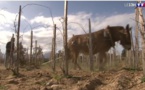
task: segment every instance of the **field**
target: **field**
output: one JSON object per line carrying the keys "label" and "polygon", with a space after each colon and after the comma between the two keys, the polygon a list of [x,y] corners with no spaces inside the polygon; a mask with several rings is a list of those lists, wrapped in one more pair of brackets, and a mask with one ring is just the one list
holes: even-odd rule
{"label": "field", "polygon": [[11,71],[10,70],[6,70],[3,65],[0,65],[0,90],[145,90],[145,83],[143,83],[145,80],[145,78],[143,78],[143,74],[141,70],[135,71],[135,70],[120,68],[103,71],[95,71],[93,72],[85,70],[76,70],[72,69],[69,71],[70,75],[70,76],[67,77],[63,76],[62,72],[57,67],[57,72],[53,73],[49,65],[47,64],[43,64],[40,68],[36,68],[38,69],[32,67],[26,68],[21,68],[20,71],[20,76],[17,77],[13,76]]}
{"label": "field", "polygon": [[[1,19],[0,23],[2,31],[1,40],[1,44],[2,50],[6,45],[6,56],[10,56],[10,58],[6,57],[6,64],[8,63],[15,66],[22,65],[19,69],[19,74],[14,76],[14,71],[6,69],[2,63],[0,63],[0,90],[145,90],[145,77],[143,77],[143,70],[145,74],[145,64],[144,60],[145,50],[145,40],[144,36],[145,32],[145,24],[143,15],[142,8],[135,8],[135,10],[124,7],[124,5],[128,5],[130,3],[118,2],[120,3],[107,2],[106,5],[109,9],[104,7],[102,8],[97,8],[103,5],[105,6],[104,2],[94,2],[89,4],[89,2],[81,2],[80,6],[77,2],[70,2],[71,3],[68,10],[68,0],[64,0],[64,4],[56,2],[51,2],[49,3],[43,2],[43,5],[38,4],[25,3],[26,5],[22,3],[18,2],[19,7],[19,11],[10,11],[9,13],[9,9],[16,10],[16,8],[8,7],[15,4],[7,5],[7,4],[1,5],[1,16],[6,19],[4,20]],[[69,76],[64,76],[62,67],[68,64],[66,60],[71,60],[72,58],[72,62],[78,62],[82,69],[80,70],[73,68],[73,63],[69,64]],[[39,8],[34,8],[34,7],[24,10],[25,7],[30,6],[39,6]],[[53,65],[56,66],[56,71],[51,70]],[[7,45],[6,43],[8,39],[12,42]],[[2,10],[5,5],[8,10]],[[95,69],[92,71],[90,70],[91,66]],[[40,6],[46,9],[41,10]],[[33,10],[41,11],[37,13]],[[13,53],[17,53],[12,58]],[[0,59],[4,59],[3,54]],[[137,3],[137,5],[142,5],[141,3]],[[137,69],[133,68],[138,65]],[[62,13],[62,12],[64,12],[64,18]],[[108,50],[107,56],[105,54]],[[43,60],[48,58],[50,60]],[[89,54],[89,58],[87,55],[84,54]],[[45,5],[51,5],[49,7]],[[116,6],[114,10],[114,5]],[[107,59],[105,62],[105,57]],[[121,52],[121,48],[123,49]],[[78,56],[78,58],[74,57]],[[79,7],[84,6],[86,7]],[[122,47],[118,46],[121,45]]]}

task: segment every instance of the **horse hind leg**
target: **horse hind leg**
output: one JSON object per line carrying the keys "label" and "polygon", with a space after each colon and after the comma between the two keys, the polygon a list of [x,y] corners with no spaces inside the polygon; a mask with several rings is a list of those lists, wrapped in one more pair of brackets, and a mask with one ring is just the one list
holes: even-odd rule
{"label": "horse hind leg", "polygon": [[76,62],[76,64],[79,70],[81,70],[81,69],[80,65]]}
{"label": "horse hind leg", "polygon": [[77,67],[80,71],[81,69],[81,68],[79,64],[78,65],[77,60],[75,60],[74,64],[74,68],[76,71]]}
{"label": "horse hind leg", "polygon": [[78,54],[77,54],[75,55],[74,56],[74,63],[73,61],[74,65],[74,66],[75,71],[77,67],[80,71],[81,69],[81,68],[77,62],[77,60]]}

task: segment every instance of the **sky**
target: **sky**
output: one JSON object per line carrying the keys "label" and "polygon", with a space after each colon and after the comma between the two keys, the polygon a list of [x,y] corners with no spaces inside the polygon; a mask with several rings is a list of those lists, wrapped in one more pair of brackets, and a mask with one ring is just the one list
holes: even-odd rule
{"label": "sky", "polygon": [[[56,25],[57,26],[57,30],[56,45],[57,43],[56,49],[57,51],[61,49],[62,49],[63,45],[62,40],[62,24],[64,13],[64,1],[0,1],[0,47],[2,52],[5,53],[5,47],[6,43],[11,39],[12,34],[15,34],[14,26],[14,22],[18,23],[17,22],[17,17],[19,10],[20,4],[22,8],[20,35],[21,36],[20,40],[23,44],[25,48],[30,48],[30,33],[32,29],[34,34],[34,41],[37,40],[38,44],[38,46],[42,47],[43,51],[43,52],[47,52],[51,51],[51,46],[53,34],[53,21]],[[75,35],[86,33],[82,30],[84,30],[88,33],[88,20],[90,17],[92,26],[92,32],[99,30],[103,28],[106,28],[107,25],[113,26],[117,25],[126,27],[125,26],[128,24],[133,27],[133,31],[135,27],[135,21],[133,20],[135,17],[135,7],[132,7],[126,6],[130,3],[135,3],[133,4],[137,3],[133,1],[69,1],[68,4],[68,39],[72,38],[73,33]],[[119,53],[122,49],[122,48],[119,44],[116,47],[118,50]],[[35,43],[33,41],[33,47]]]}

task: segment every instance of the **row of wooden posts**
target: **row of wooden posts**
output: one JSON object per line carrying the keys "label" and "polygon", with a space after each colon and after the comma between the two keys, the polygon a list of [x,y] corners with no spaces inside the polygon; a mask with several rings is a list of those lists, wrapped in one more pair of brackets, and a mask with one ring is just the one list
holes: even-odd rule
{"label": "row of wooden posts", "polygon": [[[64,31],[63,39],[64,45],[63,43],[64,47],[64,67],[63,67],[65,72],[63,73],[66,75],[68,75],[68,57],[67,52],[68,54],[67,47],[67,16],[68,6],[68,2],[69,1],[65,0],[64,9],[64,17],[63,30],[64,28],[63,32]],[[19,52],[19,36],[20,36],[19,34],[20,30],[21,10],[21,5],[19,8],[19,14],[18,23],[17,38],[17,58],[16,65],[17,65],[15,69],[15,72],[18,73],[19,73],[19,55],[20,57]],[[92,51],[92,45],[91,30],[91,21],[90,19],[88,20],[89,24],[89,39],[90,37],[89,41],[90,43],[89,42],[89,47],[90,57],[89,55],[90,59],[90,70],[93,70],[94,65],[93,64],[93,60],[92,56],[93,58]],[[54,72],[55,70],[55,62],[56,64],[55,58],[55,54],[56,38],[56,26],[54,23],[54,28],[53,32],[54,30],[54,35],[52,41],[53,42],[52,45],[52,53],[53,67]],[[32,60],[32,49],[33,45],[32,47],[33,35],[33,31],[31,31],[31,37],[30,52],[30,60],[29,62],[33,61]]]}
{"label": "row of wooden posts", "polygon": [[[136,68],[137,68],[140,57],[139,59],[139,32],[140,32],[142,44],[142,56],[141,54],[142,58],[143,70],[144,76],[145,74],[145,56],[144,58],[145,54],[145,36],[144,38],[145,30],[145,24],[142,12],[142,8],[138,7],[135,10],[135,19],[136,23],[135,38],[135,44],[134,42],[132,34],[132,33],[131,31],[132,45],[132,50],[127,53],[128,59],[128,61],[133,62],[133,67]],[[68,2],[69,1],[65,0],[64,9],[64,16],[63,31],[64,52],[64,69],[65,73],[63,74],[68,75],[68,57],[67,52],[68,54],[67,49],[67,16],[68,6]],[[90,69],[92,72],[94,69],[94,64],[93,66],[94,62],[92,52],[92,45],[91,30],[91,21],[90,19],[88,20],[89,24],[89,52],[90,52],[89,56],[90,62],[89,61]],[[54,72],[56,68],[55,67],[56,63],[55,58],[56,60],[55,55],[56,48],[55,50],[56,44],[56,26],[54,23],[54,35],[52,41],[53,42],[52,45],[52,52],[53,68]],[[132,58],[129,58],[131,56],[132,54]],[[130,56],[129,55],[130,52]]]}
{"label": "row of wooden posts", "polygon": [[[131,33],[132,43],[132,47],[133,53],[130,54],[132,54],[134,58],[133,59],[133,64],[134,68],[138,68],[137,67],[139,56],[139,32],[140,32],[142,44],[142,57],[143,71],[144,77],[145,75],[145,35],[144,37],[145,31],[145,23],[142,12],[142,8],[140,7],[136,7],[135,10],[135,18],[136,24],[135,39],[135,43],[133,42],[134,40],[133,41],[132,31]],[[68,4],[67,0],[65,0],[64,13],[64,23],[63,27],[64,31],[64,36],[63,38],[64,42],[63,40],[64,44],[64,61],[65,65],[64,63],[65,69],[64,68],[65,72],[65,75],[68,75],[68,63],[67,48],[67,12]],[[93,60],[92,56],[93,58],[92,51],[92,47],[91,43],[92,45],[91,34],[91,22],[89,18],[89,39],[90,37],[89,41],[90,45],[89,43],[89,49],[90,55],[89,53],[90,61],[90,70],[93,70],[94,65],[93,64]],[[53,54],[54,65],[54,71],[55,69],[55,55],[54,55]],[[55,43],[53,40],[53,49],[54,48],[55,48],[55,44],[54,43]],[[55,49],[52,50],[54,51],[53,53],[54,54],[55,50]],[[140,0],[139,2],[141,2]],[[55,33],[55,30],[54,31]]]}
{"label": "row of wooden posts", "polygon": [[[145,30],[145,23],[142,12],[142,8],[138,7],[135,10],[136,19],[135,17],[136,24],[136,28],[135,41],[135,46],[132,39],[132,45],[134,52],[135,50],[134,56],[135,56],[133,60],[134,61],[134,65],[136,68],[138,59],[139,43],[139,32],[140,32],[142,44],[142,56],[143,72],[145,76],[145,56],[144,58],[145,54],[145,36],[144,38]],[[64,48],[64,69],[65,73],[63,74],[68,75],[68,57],[67,52],[68,54],[67,47],[67,18],[68,6],[68,2],[69,1],[65,0],[64,9],[64,17],[63,30],[64,28],[63,33],[63,40],[64,44],[63,42]],[[21,12],[21,5],[19,8],[18,28],[17,33],[17,62],[16,60],[17,65],[15,69],[16,72],[19,73],[19,55],[20,57],[19,52],[19,35],[20,37],[19,32],[20,32]],[[89,31],[90,35],[89,33],[90,39],[89,38],[90,44],[89,43],[90,49],[89,47],[90,54],[90,70],[93,70],[94,65],[93,64],[92,52],[92,48],[91,41],[92,43],[91,36],[91,22],[89,18]],[[53,53],[52,57],[53,56],[54,63],[53,64],[53,70],[55,71],[56,67],[55,69],[55,62],[56,64],[55,58],[55,54],[56,38],[56,26],[54,23],[54,32],[52,48]],[[32,58],[32,44],[31,42],[30,55],[30,62]],[[31,34],[33,34],[32,32],[31,30]],[[31,40],[32,42],[32,37]]]}
{"label": "row of wooden posts", "polygon": [[[20,43],[19,39],[20,35],[20,27],[21,23],[20,25],[21,21],[21,6],[19,7],[19,11],[18,24],[18,29],[16,30],[16,34],[17,38],[16,36],[17,42],[17,58],[15,62],[15,66],[14,70],[15,74],[19,74],[20,58]],[[33,32],[31,29],[31,39],[30,43],[31,41],[30,46],[30,54],[29,63],[32,63],[32,56],[33,42],[32,44],[33,40]],[[35,42],[35,48],[36,50],[37,44],[37,39]],[[35,51],[35,52],[36,52],[37,51]],[[36,58],[35,57],[35,59],[36,59]]]}

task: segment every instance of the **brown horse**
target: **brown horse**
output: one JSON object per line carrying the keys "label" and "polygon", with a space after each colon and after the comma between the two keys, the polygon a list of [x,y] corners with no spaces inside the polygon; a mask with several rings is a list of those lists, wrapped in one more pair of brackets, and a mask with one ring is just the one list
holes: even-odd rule
{"label": "brown horse", "polygon": [[[101,64],[103,61],[103,57],[105,60],[106,56],[106,53],[110,48],[115,46],[115,42],[120,41],[120,43],[124,48],[128,50],[131,49],[131,40],[130,33],[131,27],[130,29],[129,24],[127,24],[125,29],[123,26],[107,26],[107,28],[91,33],[92,39],[92,49],[93,54],[99,53],[99,63]],[[73,59],[73,63],[75,64],[75,68],[77,66],[80,70],[80,66],[77,64],[77,60],[79,53],[88,54],[89,54],[89,34],[83,34],[81,35],[75,35],[69,40],[68,45],[68,57],[69,59]]]}

